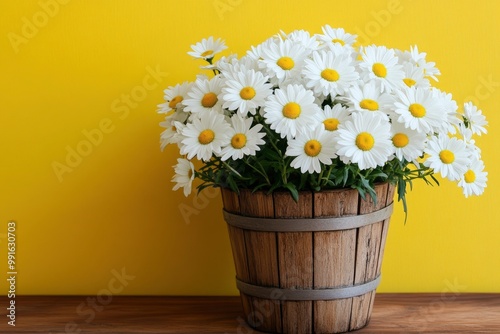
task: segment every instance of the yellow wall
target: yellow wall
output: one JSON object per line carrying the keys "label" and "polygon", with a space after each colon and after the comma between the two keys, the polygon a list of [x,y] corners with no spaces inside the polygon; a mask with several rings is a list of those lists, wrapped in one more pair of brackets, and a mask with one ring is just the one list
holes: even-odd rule
{"label": "yellow wall", "polygon": [[[419,181],[408,198],[410,213],[405,227],[401,206],[397,205],[393,218],[383,266],[383,281],[379,291],[452,291],[457,292],[500,291],[500,191],[497,143],[499,136],[500,60],[500,1],[455,0],[291,1],[231,0],[145,1],[119,0],[101,1],[36,0],[32,1],[2,1],[0,5],[0,155],[0,268],[6,272],[6,245],[7,221],[17,221],[17,293],[22,294],[96,294],[107,288],[115,275],[123,270],[127,276],[123,288],[114,290],[123,294],[236,294],[233,265],[225,224],[221,218],[221,196],[212,191],[199,198],[185,198],[181,192],[171,192],[175,147],[159,151],[160,115],[156,114],[156,105],[162,102],[163,88],[185,80],[193,80],[201,61],[192,60],[186,53],[195,42],[211,35],[225,39],[231,51],[243,54],[245,50],[280,30],[306,29],[318,34],[322,25],[329,24],[362,35],[361,42],[406,49],[415,44],[435,62],[442,73],[438,87],[452,93],[459,103],[472,96],[490,121],[489,134],[478,139],[489,174],[489,184],[483,197],[464,199],[459,188],[447,181],[439,187],[428,187]],[[184,220],[179,208],[190,209],[193,214]],[[8,290],[6,280],[0,280],[0,290],[3,295]],[[74,157],[71,150],[79,150],[84,156]],[[67,166],[57,174],[53,166]]]}

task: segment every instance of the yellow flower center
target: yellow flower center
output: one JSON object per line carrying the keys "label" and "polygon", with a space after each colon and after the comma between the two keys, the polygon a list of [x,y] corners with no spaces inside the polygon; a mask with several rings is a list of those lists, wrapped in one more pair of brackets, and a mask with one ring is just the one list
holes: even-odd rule
{"label": "yellow flower center", "polygon": [[199,143],[203,145],[206,145],[210,143],[214,140],[215,136],[215,133],[210,129],[206,129],[202,131],[201,131],[198,137]]}
{"label": "yellow flower center", "polygon": [[294,61],[292,58],[284,56],[279,59],[278,58],[277,65],[279,66],[284,70],[291,70],[294,66]]}
{"label": "yellow flower center", "polygon": [[409,87],[411,87],[416,84],[416,81],[410,78],[404,78],[403,80],[405,84]]}
{"label": "yellow flower center", "polygon": [[320,142],[318,140],[312,139],[310,140],[308,140],[304,146],[304,151],[308,156],[312,157],[316,157],[321,151],[322,146]]}
{"label": "yellow flower center", "polygon": [[299,116],[301,112],[301,108],[300,105],[294,102],[289,102],[283,107],[282,112],[283,116],[284,116],[291,119],[295,119]]}
{"label": "yellow flower center", "polygon": [[169,103],[169,107],[173,109],[174,108],[175,108],[177,104],[181,102],[183,99],[183,97],[179,95],[177,96],[175,96]]}
{"label": "yellow flower center", "polygon": [[409,141],[409,139],[407,135],[403,133],[398,133],[394,135],[392,139],[393,145],[398,148],[402,148],[408,145]]}
{"label": "yellow flower center", "polygon": [[361,133],[356,136],[356,145],[360,150],[364,151],[368,151],[372,149],[373,147],[375,142],[373,137],[370,133],[364,132]]}
{"label": "yellow flower center", "polygon": [[334,43],[338,43],[343,46],[345,45],[345,42],[343,40],[335,38],[336,39],[332,39],[333,44]]}
{"label": "yellow flower center", "polygon": [[361,108],[366,109],[371,111],[375,111],[379,109],[379,106],[377,101],[370,99],[363,99],[359,104]]}
{"label": "yellow flower center", "polygon": [[439,154],[440,160],[445,164],[450,164],[454,162],[455,158],[454,154],[452,151],[448,150],[442,150]]}
{"label": "yellow flower center", "polygon": [[208,50],[204,51],[201,55],[202,57],[206,57],[213,54],[213,50]]}
{"label": "yellow flower center", "polygon": [[254,98],[256,94],[256,92],[254,88],[249,86],[242,88],[240,92],[240,97],[245,100],[250,100]]}
{"label": "yellow flower center", "polygon": [[476,179],[476,175],[474,171],[472,170],[468,170],[464,175],[464,179],[466,183],[473,183]]}
{"label": "yellow flower center", "polygon": [[247,142],[247,138],[245,134],[241,133],[237,133],[232,137],[231,142],[232,147],[236,149],[240,149],[244,147],[245,146]]}
{"label": "yellow flower center", "polygon": [[339,80],[340,77],[337,71],[332,69],[327,68],[321,72],[321,77],[326,80],[330,82],[334,82],[338,80]]}
{"label": "yellow flower center", "polygon": [[215,93],[211,92],[209,92],[204,95],[201,101],[201,105],[206,108],[210,108],[214,106],[218,101],[217,95]]}
{"label": "yellow flower center", "polygon": [[416,103],[414,103],[409,106],[409,110],[412,116],[417,118],[421,118],[425,116],[426,115],[426,111],[425,107],[420,104]]}
{"label": "yellow flower center", "polygon": [[372,66],[372,70],[375,75],[382,78],[385,78],[387,74],[387,69],[384,64],[380,63],[374,63]]}
{"label": "yellow flower center", "polygon": [[339,120],[335,118],[327,118],[329,119],[325,119],[323,122],[324,125],[326,130],[330,131],[334,131],[338,129],[338,125],[340,124]]}

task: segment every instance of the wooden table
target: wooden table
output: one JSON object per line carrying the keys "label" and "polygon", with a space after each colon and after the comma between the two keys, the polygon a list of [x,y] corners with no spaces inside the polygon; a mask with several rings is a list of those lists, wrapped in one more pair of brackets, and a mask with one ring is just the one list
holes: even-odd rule
{"label": "wooden table", "polygon": [[[15,300],[16,304],[16,327],[7,325],[6,308],[9,304],[8,298],[3,295],[0,299],[0,333],[196,333],[257,333],[244,324],[239,297],[185,297],[147,296],[98,296],[59,296],[18,296]],[[500,294],[377,294],[370,325],[354,333],[489,333],[500,333]]]}

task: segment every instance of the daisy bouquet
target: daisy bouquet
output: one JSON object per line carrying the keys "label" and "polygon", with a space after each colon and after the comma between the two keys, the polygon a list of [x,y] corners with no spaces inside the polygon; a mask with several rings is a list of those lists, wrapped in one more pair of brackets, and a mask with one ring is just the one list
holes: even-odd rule
{"label": "daisy bouquet", "polygon": [[237,192],[241,189],[273,191],[288,190],[297,201],[300,190],[317,190],[355,187],[364,198],[367,194],[376,200],[373,185],[378,182],[388,182],[397,185],[398,196],[406,208],[405,193],[415,179],[438,183],[435,174],[458,183],[465,196],[481,194],[486,186],[487,178],[480,152],[472,137],[486,132],[487,121],[481,111],[471,103],[465,103],[460,109],[450,94],[432,86],[440,72],[416,46],[404,51],[375,45],[354,47],[356,36],[326,25],[320,34],[312,35],[303,29],[287,33],[281,32],[247,51],[242,58],[230,54],[214,62],[214,56],[227,48],[222,40],[211,37],[193,45],[189,55],[208,62],[202,69],[208,74],[201,74],[192,82],[181,83],[165,89],[165,103],[159,105],[159,113],[167,114],[160,124],[165,129],[161,135],[161,149],[170,144],[178,145],[181,156],[174,167],[174,191],[182,187],[187,197],[191,192],[194,178],[199,178],[198,191],[209,186],[229,188]]}

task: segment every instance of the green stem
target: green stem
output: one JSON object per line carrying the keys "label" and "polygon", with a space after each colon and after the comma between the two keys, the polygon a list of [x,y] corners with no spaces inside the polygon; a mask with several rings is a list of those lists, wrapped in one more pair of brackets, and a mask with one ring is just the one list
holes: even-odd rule
{"label": "green stem", "polygon": [[273,148],[279,156],[282,163],[280,167],[281,167],[281,175],[283,184],[288,184],[286,172],[287,166],[288,165],[285,158],[283,153],[279,148],[277,145],[276,134],[272,131],[271,130],[268,125],[260,114],[255,114],[255,118],[258,122],[258,123],[262,125],[269,139],[269,142]]}
{"label": "green stem", "polygon": [[270,130],[272,129],[268,128],[267,124],[266,124],[262,122],[258,122],[263,125],[264,130],[266,131],[267,135],[269,138],[269,142],[277,153],[278,153],[281,158],[283,158],[283,154],[276,144],[275,134]]}
{"label": "green stem", "polygon": [[265,178],[266,182],[267,185],[271,185],[271,183],[267,174],[261,164],[256,159],[256,162],[261,169],[261,170],[258,169],[254,166],[244,159],[245,160],[243,160],[245,164],[254,170],[259,174]]}
{"label": "green stem", "polygon": [[284,185],[288,183],[287,170],[287,166],[289,166],[289,162],[291,158],[292,157],[283,157],[280,164],[281,176],[283,184]]}
{"label": "green stem", "polygon": [[[322,187],[326,185],[326,184],[330,178],[331,173],[333,170],[333,162],[329,167],[327,173],[326,178],[325,176],[322,180],[320,177],[321,182],[320,186]],[[323,169],[322,172],[323,174]]]}
{"label": "green stem", "polygon": [[243,176],[241,174],[228,164],[226,162],[222,161],[222,164],[227,167],[227,168],[238,176],[238,177],[243,178]]}

